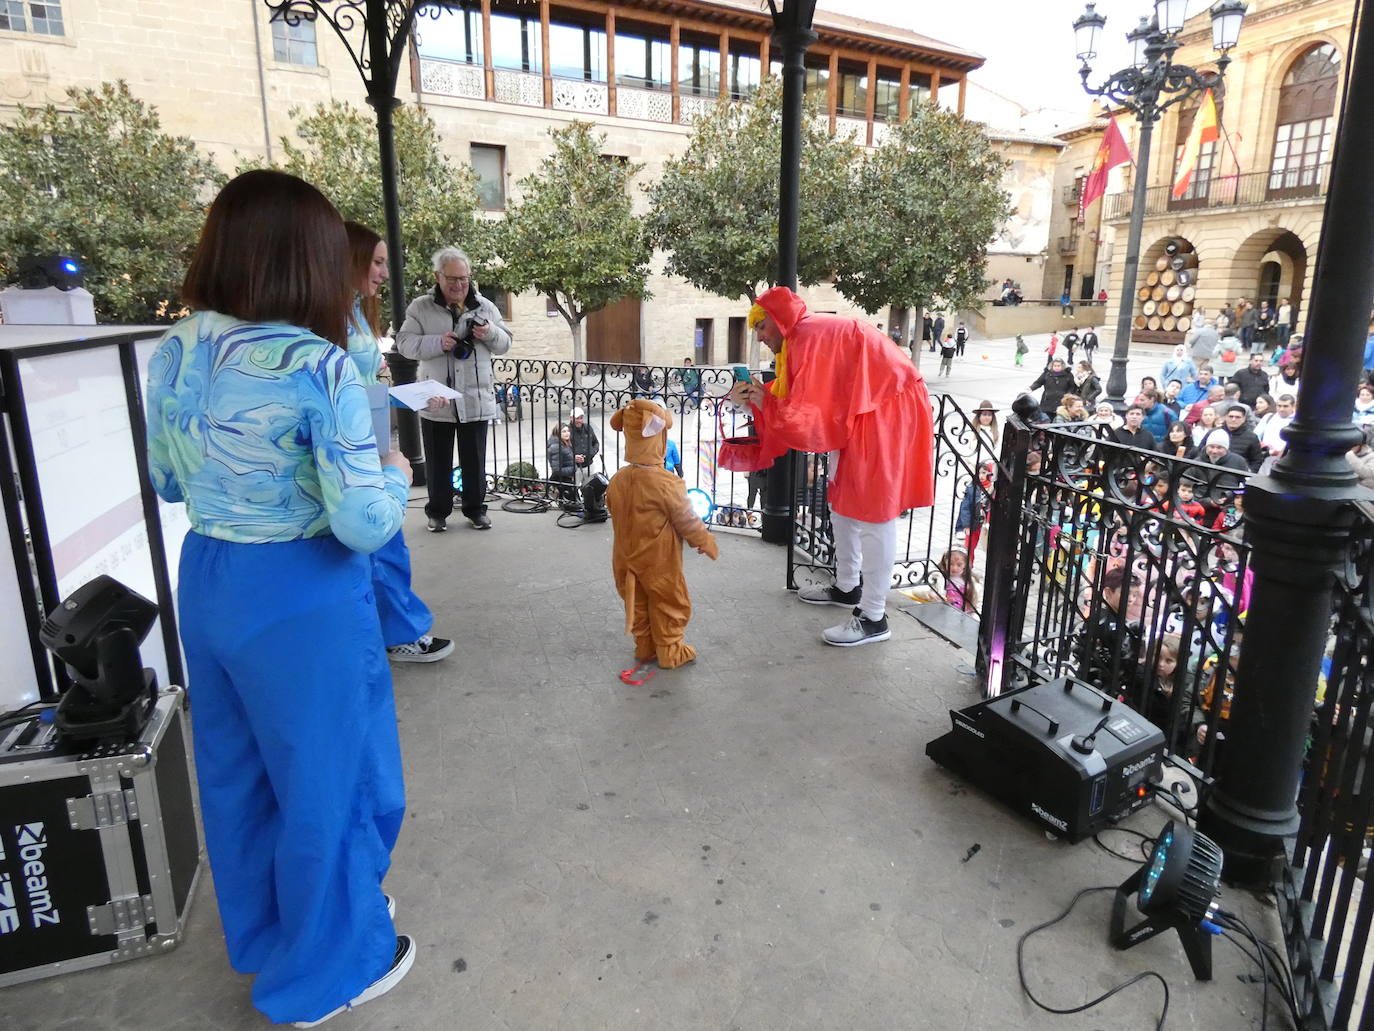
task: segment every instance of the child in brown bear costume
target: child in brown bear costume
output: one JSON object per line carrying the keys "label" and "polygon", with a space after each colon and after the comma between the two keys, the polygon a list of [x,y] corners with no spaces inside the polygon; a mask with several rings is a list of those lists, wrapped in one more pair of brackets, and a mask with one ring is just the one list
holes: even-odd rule
{"label": "child in brown bear costume", "polygon": [[626,604],[626,631],[635,637],[635,660],[641,664],[657,658],[660,667],[670,670],[694,659],[696,651],[682,640],[692,610],[683,571],[681,541],[685,541],[713,560],[718,557],[718,543],[689,505],[683,480],[664,468],[667,431],[673,422],[669,411],[642,397],[611,415],[610,426],[625,435],[624,455],[628,464],[612,476],[606,497],[614,527],[613,570],[617,589]]}

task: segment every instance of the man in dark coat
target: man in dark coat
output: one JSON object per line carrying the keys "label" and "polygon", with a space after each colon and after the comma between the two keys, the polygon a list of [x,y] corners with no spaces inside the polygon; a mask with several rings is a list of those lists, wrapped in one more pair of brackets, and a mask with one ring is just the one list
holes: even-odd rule
{"label": "man in dark coat", "polygon": [[576,483],[580,486],[589,479],[592,472],[592,463],[600,450],[599,440],[593,428],[586,420],[584,409],[575,406],[571,413],[571,447],[574,458]]}
{"label": "man in dark coat", "polygon": [[1090,327],[1083,333],[1080,341],[1085,353],[1085,357],[1091,364],[1095,350],[1099,345],[1099,338],[1094,329]]}
{"label": "man in dark coat", "polygon": [[1253,409],[1257,398],[1261,395],[1269,392],[1269,376],[1264,367],[1265,361],[1262,353],[1250,354],[1248,366],[1239,370],[1231,376],[1230,382],[1240,386],[1240,401]]}
{"label": "man in dark coat", "polygon": [[935,351],[938,344],[944,339],[945,319],[943,315],[937,313],[934,319],[932,330],[933,332],[933,337],[930,351]]}
{"label": "man in dark coat", "polygon": [[1140,402],[1130,404],[1125,413],[1125,423],[1115,431],[1117,441],[1132,447],[1149,450],[1155,450],[1157,445],[1156,439],[1151,432],[1143,427],[1144,409]]}
{"label": "man in dark coat", "polygon": [[1237,403],[1227,409],[1224,419],[1226,431],[1229,435],[1229,451],[1243,460],[1250,471],[1257,472],[1265,456],[1262,446],[1257,436],[1247,425],[1248,410]]}
{"label": "man in dark coat", "polygon": [[1213,516],[1229,503],[1237,491],[1243,488],[1249,469],[1244,459],[1230,451],[1230,437],[1225,429],[1210,430],[1204,439],[1196,460],[1207,465],[1220,467],[1217,471],[1201,466],[1190,467],[1184,476],[1195,483],[1195,498],[1208,508],[1208,517]]}
{"label": "man in dark coat", "polygon": [[1028,389],[1033,390],[1044,387],[1040,403],[1041,411],[1052,416],[1060,404],[1064,394],[1073,391],[1076,385],[1071,372],[1067,369],[1063,360],[1056,357],[1045,370],[1030,384]]}
{"label": "man in dark coat", "polygon": [[1060,343],[1066,351],[1066,360],[1069,366],[1072,366],[1076,349],[1081,344],[1081,339],[1075,327],[1065,334]]}

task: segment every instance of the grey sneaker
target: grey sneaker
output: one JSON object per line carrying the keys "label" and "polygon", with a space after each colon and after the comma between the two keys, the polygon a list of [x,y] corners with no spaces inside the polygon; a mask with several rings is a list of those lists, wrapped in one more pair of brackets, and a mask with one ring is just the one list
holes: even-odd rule
{"label": "grey sneaker", "polygon": [[884,641],[890,638],[890,629],[885,615],[876,622],[863,617],[856,609],[850,619],[844,624],[826,629],[822,633],[823,640],[828,644],[841,647],[848,647]]}
{"label": "grey sneaker", "polygon": [[441,660],[453,652],[455,644],[451,640],[425,635],[415,641],[387,648],[388,659],[398,662],[412,662],[425,663]]}
{"label": "grey sneaker", "polygon": [[816,605],[831,605],[848,608],[852,608],[859,603],[861,596],[861,587],[857,586],[849,591],[842,591],[836,586],[808,586],[800,588],[797,593],[798,599],[803,602]]}
{"label": "grey sneaker", "polygon": [[416,957],[417,949],[415,942],[409,935],[398,935],[392,964],[386,972],[358,995],[343,1005],[315,1020],[295,1022],[293,1026],[299,1028],[309,1028],[317,1026],[339,1014],[382,996],[398,984],[410,970]]}

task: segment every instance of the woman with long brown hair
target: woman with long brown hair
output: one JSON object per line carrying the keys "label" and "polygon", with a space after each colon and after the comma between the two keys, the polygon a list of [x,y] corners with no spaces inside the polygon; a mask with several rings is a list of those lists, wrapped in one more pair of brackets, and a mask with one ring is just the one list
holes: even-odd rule
{"label": "woman with long brown hair", "polygon": [[213,202],[183,285],[182,298],[195,311],[165,333],[150,361],[147,395],[148,466],[152,484],[163,501],[184,502],[191,527],[182,546],[178,592],[180,627],[196,712],[193,726],[203,822],[229,960],[236,971],[255,975],[253,1004],[271,1020],[309,1026],[388,991],[409,971],[417,950],[411,937],[396,934],[381,886],[406,807],[392,686],[371,591],[367,556],[398,532],[408,499],[410,468],[399,452],[380,455],[371,433],[367,395],[345,350],[351,291],[346,233],[337,211],[315,187],[282,172],[258,169],[232,179]]}
{"label": "woman with long brown hair", "polygon": [[[392,661],[426,663],[440,660],[452,653],[454,646],[452,640],[432,636],[433,616],[428,606],[412,591],[410,554],[402,530],[397,530],[390,540],[371,554],[372,581],[387,654]],[[366,386],[378,384],[383,360],[377,340],[381,330],[379,292],[388,275],[387,245],[374,230],[351,220],[345,223],[350,252],[350,274],[357,294],[348,327],[348,352]],[[389,447],[389,442],[378,441],[378,448]]]}

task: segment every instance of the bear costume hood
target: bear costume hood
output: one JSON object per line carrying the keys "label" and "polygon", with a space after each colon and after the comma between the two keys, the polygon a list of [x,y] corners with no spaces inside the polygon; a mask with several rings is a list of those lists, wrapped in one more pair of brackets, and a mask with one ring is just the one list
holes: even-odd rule
{"label": "bear costume hood", "polygon": [[660,468],[664,465],[668,430],[673,424],[672,414],[661,406],[645,398],[636,398],[628,403],[625,407],[613,413],[610,419],[610,428],[625,435],[624,456],[626,461],[633,464]]}

